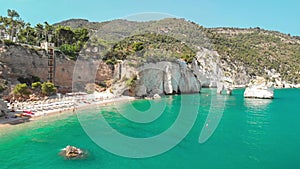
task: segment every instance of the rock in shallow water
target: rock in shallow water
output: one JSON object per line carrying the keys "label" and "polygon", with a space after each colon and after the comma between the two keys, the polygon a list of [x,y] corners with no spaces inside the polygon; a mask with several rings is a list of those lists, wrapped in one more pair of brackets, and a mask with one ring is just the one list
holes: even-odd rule
{"label": "rock in shallow water", "polygon": [[265,87],[261,87],[251,86],[253,87],[248,87],[245,89],[244,96],[246,98],[254,98],[269,99],[273,99],[274,97],[274,93],[272,88]]}
{"label": "rock in shallow water", "polygon": [[64,148],[62,154],[67,158],[74,158],[83,157],[84,155],[84,154],[83,150],[80,149],[73,146],[68,146],[70,145],[66,146],[66,148]]}
{"label": "rock in shallow water", "polygon": [[244,97],[247,98],[252,98],[269,99],[273,99],[274,97],[274,89],[272,85],[269,85],[269,84],[265,78],[261,77],[255,77],[257,78],[253,80],[247,85],[250,86],[246,88],[244,93]]}
{"label": "rock in shallow water", "polygon": [[162,97],[158,94],[154,94],[153,99],[160,99]]}

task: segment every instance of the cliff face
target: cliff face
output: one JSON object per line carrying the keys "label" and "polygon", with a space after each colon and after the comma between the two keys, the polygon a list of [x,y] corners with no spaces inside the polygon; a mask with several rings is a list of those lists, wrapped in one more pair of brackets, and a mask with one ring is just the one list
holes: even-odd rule
{"label": "cliff face", "polygon": [[[180,60],[174,61],[150,62],[137,67],[129,64],[128,60],[114,66],[106,64],[102,61],[97,62],[98,68],[96,70],[89,66],[85,66],[80,75],[84,77],[77,77],[74,71],[75,62],[66,58],[63,54],[56,52],[55,85],[59,86],[59,89],[70,91],[72,90],[72,81],[74,76],[78,79],[91,76],[89,82],[94,81],[98,84],[104,84],[109,80],[115,79],[118,85],[123,84],[120,86],[114,85],[113,89],[116,94],[123,94],[130,87],[124,82],[136,76],[134,90],[130,93],[137,96],[145,96],[157,94],[190,93],[195,93],[200,92],[201,86],[206,87],[217,87],[219,82],[223,82],[226,87],[231,87],[233,82],[238,82],[243,85],[248,81],[246,73],[229,70],[229,66],[219,61],[219,56],[217,52],[202,48],[197,54],[193,62],[188,64]],[[36,50],[25,47],[12,45],[14,46],[1,46],[0,61],[1,61],[0,74],[0,78],[6,82],[8,86],[26,82],[33,80],[33,77],[37,77],[42,81],[47,81],[48,73],[48,60],[47,53],[43,50]],[[91,60],[81,60],[83,65],[90,64]],[[81,71],[80,65],[77,65],[76,71]],[[243,81],[240,79],[246,79]]]}
{"label": "cliff face", "polygon": [[120,69],[116,72],[119,82],[113,85],[113,91],[117,94],[129,94],[140,97],[145,96],[152,96],[155,94],[165,94],[188,93],[199,93],[201,89],[201,83],[197,77],[185,62],[179,61],[174,62],[166,61],[158,62],[154,63],[145,63],[142,67],[137,67],[129,66],[127,61],[126,61],[116,66]]}
{"label": "cliff face", "polygon": [[194,74],[191,69],[188,68],[185,62],[160,62],[156,63],[150,63],[146,64],[139,69],[139,75],[138,73],[139,78],[137,82],[137,85],[135,89],[137,96],[145,96],[149,95],[152,96],[155,94],[164,94],[187,93],[199,93],[201,89],[201,83]]}
{"label": "cliff face", "polygon": [[[1,75],[3,78],[9,81],[13,84],[17,83],[19,78],[28,79],[32,79],[32,77],[38,77],[42,81],[47,81],[48,73],[48,58],[44,50],[37,51],[32,49],[25,48],[21,46],[10,46],[1,48],[5,48],[5,52],[0,53],[0,61],[7,67],[2,71]],[[74,66],[74,62],[66,59],[61,55],[57,55],[56,60],[56,85],[63,87],[67,87],[71,86],[72,78],[72,74]]]}
{"label": "cliff face", "polygon": [[[116,79],[121,80],[125,78],[131,78],[134,76],[138,76],[135,92],[136,96],[142,96],[166,93],[164,94],[183,93],[191,93],[200,92],[201,86],[200,80],[196,78],[196,77],[192,70],[183,62],[168,62],[150,63],[138,68],[136,68],[125,63],[115,67],[108,65],[101,61],[100,60],[96,73],[91,71],[95,71],[92,66],[90,70],[86,65],[84,70],[80,73],[82,77],[77,77],[77,79],[84,78],[95,74],[97,77],[90,77],[97,83],[104,84],[106,80]],[[42,81],[47,81],[48,73],[48,58],[46,53],[43,49],[38,51],[20,46],[2,46],[0,56],[1,64],[0,77],[8,82],[8,85],[14,85],[18,83],[32,81],[33,77],[37,77]],[[65,89],[69,91],[72,89],[72,80],[74,75],[75,77],[74,70],[75,62],[66,58],[62,54],[56,53],[56,58],[55,62],[56,66],[55,73],[55,85],[59,86],[60,89]],[[80,71],[80,64],[76,69]],[[116,93],[122,94],[121,90]],[[86,62],[92,62],[87,60]],[[80,62],[85,62],[84,60]]]}
{"label": "cliff face", "polygon": [[[216,87],[223,86],[226,88],[231,88],[235,85],[244,85],[248,83],[250,79],[243,66],[234,65],[229,65],[231,62],[224,62],[216,51],[201,48],[199,49],[193,62],[188,64],[181,60],[153,62],[145,63],[140,66],[130,64],[131,61],[127,60],[114,66],[106,64],[102,60],[96,62],[98,66],[96,70],[88,66],[81,70],[80,66],[75,69],[78,71],[84,71],[79,74],[85,77],[77,77],[77,79],[89,77],[93,81],[98,84],[104,84],[109,80],[114,80],[115,84],[113,84],[112,89],[115,94],[129,94],[137,96],[152,96],[156,94],[194,93],[199,93],[202,87]],[[12,45],[14,46],[0,46],[0,82],[9,86],[30,81],[36,76],[42,81],[47,81],[48,73],[48,58],[45,50],[36,50],[25,47]],[[72,91],[72,81],[75,76],[74,69],[76,62],[68,59],[63,55],[57,52],[56,57],[55,85],[59,86],[60,90]],[[276,73],[271,74],[275,81],[275,86],[280,83]],[[89,60],[80,60],[86,64],[94,64]]]}
{"label": "cliff face", "polygon": [[[36,50],[16,45],[10,46],[1,46],[0,55],[0,65],[1,63],[0,72],[0,78],[6,81],[7,85],[14,85],[21,82],[21,83],[33,81],[33,78],[38,77],[42,82],[47,81],[48,75],[48,56],[44,50]],[[72,89],[72,82],[75,62],[66,58],[63,54],[56,52],[55,55],[55,62],[56,66],[55,71],[55,85],[64,90],[71,91]],[[97,70],[95,80],[96,83],[103,83],[113,77],[113,70],[110,65],[108,65],[101,61]],[[83,70],[87,76],[91,74],[95,72],[88,72],[92,70]]]}

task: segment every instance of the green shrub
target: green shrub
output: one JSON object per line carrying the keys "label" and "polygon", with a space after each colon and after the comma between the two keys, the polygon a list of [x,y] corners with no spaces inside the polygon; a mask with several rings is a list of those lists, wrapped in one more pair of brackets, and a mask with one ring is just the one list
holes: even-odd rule
{"label": "green shrub", "polygon": [[135,52],[140,51],[144,48],[143,43],[141,42],[137,42],[133,43],[132,47]]}
{"label": "green shrub", "polygon": [[44,82],[41,87],[42,91],[42,93],[48,96],[52,95],[56,93],[56,88],[53,83],[49,82]]}
{"label": "green shrub", "polygon": [[60,49],[60,51],[67,55],[68,55],[71,60],[76,60],[77,58],[77,56],[81,49],[82,48],[78,45],[62,44],[64,45],[61,45],[59,49]]}
{"label": "green shrub", "polygon": [[9,40],[4,40],[4,44],[8,46],[15,45],[15,43],[13,41]]}
{"label": "green shrub", "polygon": [[128,79],[127,79],[125,83],[127,87],[133,87],[135,83],[136,79],[137,81],[137,76],[134,76],[132,77]]}
{"label": "green shrub", "polygon": [[27,95],[31,94],[31,92],[28,87],[27,84],[23,83],[21,84],[17,84],[13,90],[13,93],[18,96],[29,96]]}
{"label": "green shrub", "polygon": [[42,83],[40,82],[34,82],[34,84],[33,82],[31,86],[33,90],[40,90],[42,86]]}
{"label": "green shrub", "polygon": [[104,61],[106,62],[104,63],[108,64],[113,65],[117,63],[118,62],[114,59],[109,59]]}

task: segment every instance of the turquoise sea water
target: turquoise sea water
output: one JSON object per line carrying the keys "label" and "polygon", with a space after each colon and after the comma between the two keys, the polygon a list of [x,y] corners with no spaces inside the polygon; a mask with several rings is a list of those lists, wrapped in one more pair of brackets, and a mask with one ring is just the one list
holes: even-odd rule
{"label": "turquoise sea water", "polygon": [[[243,99],[243,90],[235,90],[232,96],[223,96],[224,104],[217,99],[212,102],[215,90],[204,89],[200,95],[167,96],[158,101],[139,100],[132,102],[96,108],[79,112],[78,116],[74,114],[64,114],[47,117],[28,123],[0,129],[0,168],[28,168],[32,169],[39,168],[91,168],[115,169],[130,168],[144,169],[161,168],[192,168],[218,169],[222,168],[235,169],[293,169],[300,168],[300,89],[293,89],[275,90],[275,100]],[[135,159],[122,157],[108,152],[95,143],[86,133],[80,124],[89,126],[89,130],[97,132],[105,132],[106,130],[97,126],[101,114],[112,128],[125,135],[137,138],[153,137],[169,129],[179,116],[179,109],[186,105],[191,110],[197,105],[198,113],[195,123],[187,135],[180,143],[170,150],[162,154],[148,158]],[[199,137],[211,107],[224,105],[224,112],[219,114],[221,118],[220,123],[211,137],[204,144],[199,144]],[[134,123],[119,114],[120,109],[126,115],[132,113],[132,108],[139,111],[141,115],[149,115],[159,113],[161,106],[165,109],[152,123]],[[75,160],[68,160],[57,154],[67,145],[75,145],[87,151],[88,155],[85,159]],[[149,111],[153,105],[159,105],[155,111]],[[181,125],[188,125],[189,121],[187,122]],[[126,143],[118,145],[124,147]],[[199,97],[200,103],[196,102]],[[129,147],[136,151],[134,147]]]}

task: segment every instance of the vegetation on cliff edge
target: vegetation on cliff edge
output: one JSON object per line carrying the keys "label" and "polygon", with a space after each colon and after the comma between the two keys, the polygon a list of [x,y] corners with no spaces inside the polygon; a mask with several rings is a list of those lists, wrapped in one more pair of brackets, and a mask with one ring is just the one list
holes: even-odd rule
{"label": "vegetation on cliff edge", "polygon": [[114,63],[118,60],[124,60],[126,59],[140,61],[138,62],[147,61],[154,61],[176,59],[181,59],[188,63],[191,63],[196,54],[193,50],[183,43],[175,38],[163,35],[153,34],[144,34],[132,36],[124,39],[113,46],[111,50],[107,53],[103,59],[110,63]]}

